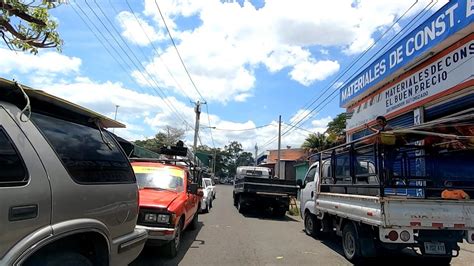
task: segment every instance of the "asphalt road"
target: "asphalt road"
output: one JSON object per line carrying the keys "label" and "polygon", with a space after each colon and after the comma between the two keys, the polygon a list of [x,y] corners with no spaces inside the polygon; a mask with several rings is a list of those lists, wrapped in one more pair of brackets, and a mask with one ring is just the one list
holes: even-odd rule
{"label": "asphalt road", "polygon": [[[288,216],[284,219],[276,219],[268,215],[255,213],[245,216],[238,213],[232,202],[232,186],[226,185],[218,185],[217,198],[210,213],[199,215],[200,224],[196,231],[186,231],[183,237],[183,242],[177,257],[173,259],[166,259],[159,248],[147,247],[131,266],[152,265],[240,265],[351,265],[343,256],[339,239],[322,241],[309,237],[302,231],[303,225],[300,217]],[[424,263],[421,259],[407,253],[396,257],[385,257],[373,261],[372,265],[410,265]],[[474,245],[463,244],[460,257],[453,259],[452,265],[474,265]]]}

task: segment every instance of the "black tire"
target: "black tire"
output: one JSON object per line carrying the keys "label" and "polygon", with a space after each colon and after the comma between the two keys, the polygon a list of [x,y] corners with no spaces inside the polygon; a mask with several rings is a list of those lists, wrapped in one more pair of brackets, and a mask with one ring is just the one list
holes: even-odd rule
{"label": "black tire", "polygon": [[206,203],[206,206],[204,210],[201,211],[204,213],[209,213],[209,208],[210,210],[209,205],[210,204]]}
{"label": "black tire", "polygon": [[[198,222],[199,224],[198,219],[199,221],[198,217],[198,213],[199,213],[197,210],[193,218],[193,219],[189,225],[189,229],[192,230],[196,230],[198,227]],[[201,207],[199,206],[198,209],[199,207],[198,211]]]}
{"label": "black tire", "polygon": [[283,208],[275,208],[273,211],[273,215],[279,218],[283,218],[286,217],[286,212],[287,210]]}
{"label": "black tire", "polygon": [[238,205],[238,199],[235,195],[234,193],[233,198],[233,203],[236,208]]}
{"label": "black tire", "polygon": [[183,229],[182,222],[180,222],[180,224],[177,228],[175,234],[175,238],[169,242],[165,245],[164,246],[165,255],[170,258],[175,258],[179,250],[181,244],[182,230]]}
{"label": "black tire", "polygon": [[79,253],[66,251],[64,252],[59,252],[52,254],[49,256],[34,256],[22,265],[28,266],[32,265],[39,266],[60,266],[64,265],[73,266],[93,266],[93,263],[86,257]]}
{"label": "black tire", "polygon": [[246,211],[245,207],[243,203],[243,201],[240,197],[237,203],[237,208],[239,212],[239,213],[244,214]]}
{"label": "black tire", "polygon": [[355,264],[359,263],[362,257],[361,254],[361,247],[360,240],[355,227],[353,223],[349,222],[350,223],[346,223],[343,229],[342,236],[342,243],[344,255],[346,259]]}
{"label": "black tire", "polygon": [[321,234],[321,223],[314,215],[309,212],[306,212],[304,218],[305,233],[310,236],[315,237],[319,237]]}

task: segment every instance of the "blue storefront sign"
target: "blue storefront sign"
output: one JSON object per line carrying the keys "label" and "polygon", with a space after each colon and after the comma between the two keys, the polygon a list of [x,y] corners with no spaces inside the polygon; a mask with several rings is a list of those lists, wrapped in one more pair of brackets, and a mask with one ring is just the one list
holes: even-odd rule
{"label": "blue storefront sign", "polygon": [[397,43],[397,44],[376,60],[368,67],[340,89],[340,105],[344,106],[350,101],[370,88],[382,80],[408,64],[412,61],[455,33],[468,26],[474,22],[474,0],[452,0],[444,6],[423,23]]}

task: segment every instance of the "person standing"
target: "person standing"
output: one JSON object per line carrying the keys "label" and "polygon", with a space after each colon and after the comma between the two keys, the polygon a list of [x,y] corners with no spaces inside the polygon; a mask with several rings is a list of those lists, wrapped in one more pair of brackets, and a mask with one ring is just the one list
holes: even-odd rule
{"label": "person standing", "polygon": [[384,116],[378,116],[376,119],[376,125],[373,127],[368,126],[368,124],[365,124],[366,128],[374,133],[382,132],[385,131],[389,131],[393,129],[388,125],[387,120]]}

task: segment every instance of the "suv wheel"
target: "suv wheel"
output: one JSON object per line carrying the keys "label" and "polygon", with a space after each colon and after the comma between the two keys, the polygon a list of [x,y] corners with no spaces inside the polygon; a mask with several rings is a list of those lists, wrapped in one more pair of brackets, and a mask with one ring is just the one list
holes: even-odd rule
{"label": "suv wheel", "polygon": [[180,224],[176,229],[175,234],[175,238],[169,242],[165,245],[165,251],[167,256],[171,258],[177,257],[176,256],[177,254],[181,243],[182,231],[182,223],[180,223]]}
{"label": "suv wheel", "polygon": [[43,266],[60,266],[64,265],[73,266],[93,266],[93,263],[86,257],[79,253],[66,251],[67,252],[58,252],[51,255],[46,258],[42,257],[37,257],[31,260],[29,260],[23,265],[30,266],[28,265]]}

